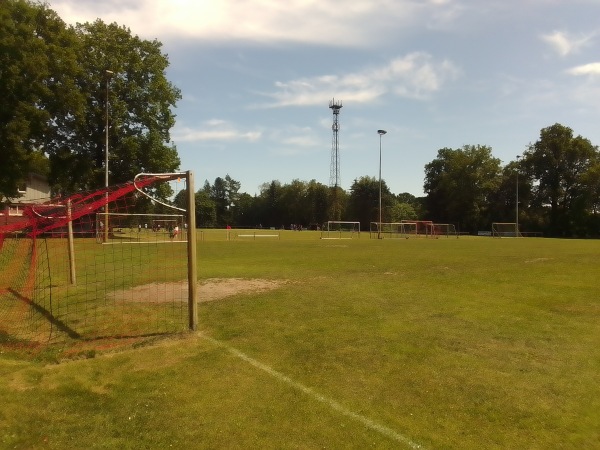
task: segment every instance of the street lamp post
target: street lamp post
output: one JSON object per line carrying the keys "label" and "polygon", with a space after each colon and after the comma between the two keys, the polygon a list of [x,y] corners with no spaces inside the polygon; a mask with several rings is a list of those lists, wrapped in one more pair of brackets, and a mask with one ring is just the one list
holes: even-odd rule
{"label": "street lamp post", "polygon": [[104,231],[104,242],[108,242],[108,230],[109,226],[108,215],[108,197],[109,175],[109,102],[109,85],[110,79],[114,72],[109,69],[105,70],[106,88],[105,115],[105,185],[106,190],[105,195],[105,204]]}
{"label": "street lamp post", "polygon": [[516,182],[516,208],[515,229],[515,237],[519,237],[519,162],[520,156],[518,155],[516,156],[517,160]]}
{"label": "street lamp post", "polygon": [[378,239],[381,239],[382,213],[382,180],[381,176],[382,160],[382,136],[388,133],[384,130],[381,129],[376,132],[380,135],[379,156],[379,216],[378,235]]}

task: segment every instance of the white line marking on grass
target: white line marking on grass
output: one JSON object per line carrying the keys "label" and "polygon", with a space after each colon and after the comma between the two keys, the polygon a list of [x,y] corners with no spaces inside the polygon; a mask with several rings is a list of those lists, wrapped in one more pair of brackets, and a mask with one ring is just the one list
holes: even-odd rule
{"label": "white line marking on grass", "polygon": [[237,357],[277,379],[308,395],[322,403],[327,405],[341,414],[357,421],[369,428],[379,433],[396,441],[404,444],[411,448],[418,449],[423,447],[408,438],[385,426],[381,425],[366,417],[349,410],[337,402],[320,394],[312,389],[304,385],[293,380],[287,376],[260,362],[252,358],[240,351],[220,341],[199,333],[199,336],[215,345],[225,349]]}

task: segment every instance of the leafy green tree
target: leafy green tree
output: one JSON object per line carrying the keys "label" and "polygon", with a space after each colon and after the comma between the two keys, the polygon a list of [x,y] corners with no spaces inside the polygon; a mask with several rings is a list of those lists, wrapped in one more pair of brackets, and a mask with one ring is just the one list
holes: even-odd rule
{"label": "leafy green tree", "polygon": [[600,237],[600,162],[597,162],[590,167],[582,177],[582,181],[586,187],[586,203],[588,206],[588,216],[587,225],[588,235],[594,237]]}
{"label": "leafy green tree", "polygon": [[[106,125],[108,121],[108,136],[109,184],[115,184],[131,180],[138,172],[173,172],[179,167],[180,161],[175,147],[170,142],[170,130],[176,121],[172,109],[181,97],[180,92],[166,79],[165,72],[168,65],[168,58],[161,53],[161,44],[157,41],[148,41],[132,35],[129,29],[113,23],[108,25],[98,20],[93,23],[78,24],[73,30],[79,42],[77,49],[78,72],[76,76],[77,91],[83,94],[84,102],[79,109],[83,111],[77,121],[63,123],[61,127],[62,139],[47,147],[51,162],[53,183],[67,190],[92,188],[104,185],[106,146]],[[163,196],[170,192],[166,187]]]}
{"label": "leafy green tree", "polygon": [[278,180],[274,180],[269,183],[263,183],[260,187],[260,191],[258,204],[259,212],[258,217],[260,226],[275,227],[280,227],[284,216],[283,209],[283,202],[282,200],[283,188],[281,184]]}
{"label": "leafy green tree", "polygon": [[[0,197],[14,196],[17,185],[30,169],[31,155],[36,152],[48,155],[50,162],[49,181],[55,190],[68,191],[93,189],[104,185],[107,110],[108,114],[109,168],[109,183],[113,184],[129,181],[139,172],[174,172],[180,163],[175,147],[170,140],[170,130],[174,124],[172,109],[181,97],[180,92],[166,79],[167,57],[162,53],[159,41],[148,41],[132,35],[129,29],[115,24],[105,25],[101,20],[69,27],[47,5],[24,0],[0,1],[0,137],[3,147],[0,157]],[[164,183],[155,193],[164,198],[171,194],[168,184]]]}
{"label": "leafy green tree", "polygon": [[216,211],[216,217],[217,225],[222,226],[226,226],[226,214],[228,205],[227,190],[226,180],[218,176],[214,181],[213,185],[210,189],[210,197],[212,201],[215,205]]}
{"label": "leafy green tree", "polygon": [[233,208],[238,198],[238,194],[241,184],[232,178],[227,174],[224,178],[218,177],[216,178],[211,188],[209,184],[204,186],[209,189],[210,197],[215,204],[217,217],[216,221],[218,226],[222,226],[231,225],[233,220]]}
{"label": "leafy green tree", "polygon": [[411,204],[394,200],[392,205],[390,209],[390,222],[400,222],[403,220],[415,220],[418,218],[417,214],[415,210]]}
{"label": "leafy green tree", "polygon": [[280,224],[286,227],[292,224],[296,225],[305,226],[309,220],[310,214],[310,205],[308,201],[307,190],[307,183],[296,179],[289,184],[282,186],[281,207],[283,215],[280,219]]}
{"label": "leafy green tree", "polygon": [[18,197],[18,185],[24,181],[29,171],[48,172],[47,164],[40,165],[47,147],[62,139],[59,128],[66,122],[75,121],[81,112],[80,105],[83,95],[76,89],[74,78],[79,73],[76,52],[78,42],[75,35],[54,12],[45,5],[21,0],[0,1],[0,99],[0,140],[2,147],[0,154],[0,199]]}
{"label": "leafy green tree", "polygon": [[589,167],[589,168],[582,177],[582,181],[586,187],[586,193],[590,212],[595,215],[600,214],[600,160]]}
{"label": "leafy green tree", "polygon": [[204,228],[211,228],[217,226],[217,207],[212,197],[212,189],[210,184],[206,179],[204,186],[195,193],[196,226]]}
{"label": "leafy green tree", "polygon": [[409,193],[405,192],[406,193],[397,194],[396,196],[396,200],[401,203],[405,203],[411,205],[415,204],[417,202],[417,198],[413,195]]}
{"label": "leafy green tree", "polygon": [[539,140],[530,145],[525,153],[523,164],[534,185],[532,202],[537,208],[549,206],[549,218],[548,231],[551,236],[572,236],[574,225],[585,221],[585,216],[590,205],[586,201],[588,195],[585,177],[588,172],[599,160],[598,149],[589,140],[579,136],[574,137],[572,129],[557,123],[541,130]]}
{"label": "leafy green tree", "polygon": [[[370,229],[370,222],[379,222],[379,190],[380,186],[379,181],[374,177],[364,176],[355,180],[351,186],[348,201],[347,220],[359,221],[361,225],[361,229],[366,230]],[[390,222],[390,210],[393,198],[384,180],[382,180],[381,189],[382,222]]]}
{"label": "leafy green tree", "polygon": [[492,156],[491,147],[467,145],[460,149],[454,149],[444,148],[439,150],[436,159],[425,166],[425,177],[424,190],[427,195],[426,206],[429,218],[437,222],[458,224],[460,229],[474,231],[483,226],[489,226],[490,222],[494,220],[490,207],[492,194],[496,191],[501,181],[500,170],[500,160]]}
{"label": "leafy green tree", "polygon": [[[519,166],[517,161],[512,161],[502,168],[499,185],[495,192],[490,194],[490,206],[494,211],[494,216],[493,220],[499,222],[515,222],[516,218],[516,200],[517,178],[522,185],[525,176],[519,176]],[[521,188],[520,203],[523,203],[523,192]]]}
{"label": "leafy green tree", "polygon": [[419,198],[407,192],[396,194],[395,199],[396,203],[405,204],[409,205],[412,209],[414,211],[415,217],[411,217],[412,220],[417,220],[419,219],[426,220],[423,216],[423,209],[424,197]]}
{"label": "leafy green tree", "polygon": [[[307,219],[307,226],[315,227],[323,224],[328,220],[329,200],[329,188],[325,185],[314,180],[309,181],[307,185],[307,200],[310,210],[309,216]],[[338,197],[342,205],[345,197],[340,194]]]}
{"label": "leafy green tree", "polygon": [[261,221],[258,216],[258,201],[256,196],[252,196],[246,193],[238,194],[236,203],[232,208],[232,220],[231,225],[236,226],[252,228]]}

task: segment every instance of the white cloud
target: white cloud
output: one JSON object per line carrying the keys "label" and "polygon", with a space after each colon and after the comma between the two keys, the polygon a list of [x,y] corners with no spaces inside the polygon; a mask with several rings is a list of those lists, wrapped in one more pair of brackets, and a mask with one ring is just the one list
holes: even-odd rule
{"label": "white cloud", "polygon": [[186,127],[180,127],[176,126],[173,133],[173,140],[177,142],[219,141],[241,141],[254,142],[258,140],[262,137],[262,132],[254,130],[252,131],[240,131],[227,122],[219,119],[213,119],[204,123],[204,125],[198,129]]}
{"label": "white cloud", "polygon": [[312,127],[304,126],[287,125],[285,126],[276,128],[271,130],[267,138],[267,139],[280,145],[307,149],[313,147],[319,147],[323,145],[320,137],[316,135]]}
{"label": "white cloud", "polygon": [[458,2],[451,0],[433,0],[420,2],[412,0],[381,0],[340,2],[336,0],[153,0],[107,0],[100,2],[93,0],[50,0],[50,6],[68,23],[92,21],[99,17],[106,23],[116,22],[127,25],[133,33],[149,38],[163,38],[167,35],[222,41],[236,40],[272,43],[281,42],[297,42],[338,46],[357,46],[364,47],[377,44],[406,29],[423,26],[428,22],[445,22],[455,19]]}
{"label": "white cloud", "polygon": [[327,75],[275,83],[276,92],[262,94],[274,100],[261,107],[275,107],[316,105],[326,103],[333,97],[356,103],[368,103],[376,100],[385,94],[392,93],[398,96],[417,99],[425,99],[440,89],[447,80],[455,79],[460,71],[451,61],[435,61],[429,54],[417,52],[393,60],[384,66],[366,69],[362,71],[340,75]]}
{"label": "white cloud", "polygon": [[310,135],[299,135],[295,136],[291,136],[282,140],[281,143],[285,145],[289,145],[299,147],[312,147],[321,146],[322,142],[314,136]]}
{"label": "white cloud", "polygon": [[574,68],[568,70],[567,73],[577,76],[600,76],[600,61],[595,63],[591,63],[574,67]]}
{"label": "white cloud", "polygon": [[568,33],[560,31],[554,31],[553,33],[542,35],[541,38],[551,46],[553,50],[563,57],[574,53],[578,53],[581,49],[589,45],[594,36],[593,32],[585,35],[573,36]]}

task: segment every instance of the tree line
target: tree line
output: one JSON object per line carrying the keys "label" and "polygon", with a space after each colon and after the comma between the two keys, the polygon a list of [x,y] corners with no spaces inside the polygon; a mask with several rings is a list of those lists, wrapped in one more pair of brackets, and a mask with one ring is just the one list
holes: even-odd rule
{"label": "tree line", "polygon": [[[490,229],[493,222],[518,222],[521,230],[559,237],[597,237],[600,233],[600,152],[588,139],[573,135],[572,129],[557,123],[541,130],[539,139],[513,160],[503,166],[500,160],[492,155],[492,147],[481,145],[466,145],[459,149],[441,148],[436,158],[424,167],[424,196],[417,197],[409,193],[393,194],[383,179],[381,185],[382,221],[423,220],[453,224],[458,231],[469,233]],[[212,185],[207,181],[195,194],[198,225],[202,227],[264,227],[287,228],[295,226],[313,229],[331,219],[360,221],[362,230],[368,230],[371,222],[379,222],[379,180],[366,175],[355,180],[348,191],[329,187],[314,180],[308,181],[294,180],[287,185],[275,180],[262,184],[256,196],[238,192],[241,185],[227,174],[224,178],[217,177]],[[184,197],[179,193],[175,202],[184,205]],[[339,217],[334,216],[339,208]]]}
{"label": "tree line", "polygon": [[519,222],[521,230],[543,232],[545,236],[562,237],[596,237],[600,235],[600,151],[589,140],[579,135],[575,137],[572,128],[557,123],[541,130],[537,141],[527,146],[524,152],[502,167],[500,160],[493,157],[491,148],[484,146],[466,146],[461,149],[440,149],[436,159],[425,166],[425,209],[432,220],[456,223],[464,230],[489,229],[490,222]]}
{"label": "tree line", "polygon": [[[276,180],[262,184],[257,195],[252,196],[246,193],[239,193],[240,183],[227,175],[223,178],[217,177],[212,185],[207,181],[195,194],[197,221],[198,227],[219,227],[280,228],[315,229],[334,217],[334,198],[342,207],[340,220],[363,221],[368,230],[369,221],[375,220],[372,213],[377,210],[379,187],[379,181],[367,176],[356,179],[350,194],[338,187],[334,196],[334,189],[314,180],[307,181],[295,180],[286,185]],[[382,202],[388,214],[396,220],[417,218],[418,199],[411,194],[393,195],[382,180]],[[175,197],[176,206],[185,207],[185,192],[181,191]]]}
{"label": "tree line", "polygon": [[[173,110],[182,93],[165,78],[169,62],[160,42],[140,39],[126,27],[100,21],[69,26],[45,4],[27,0],[0,1],[0,183],[0,202],[18,198],[19,187],[31,172],[47,176],[54,194],[102,188],[107,172],[110,185],[131,181],[135,174],[143,172],[176,172],[181,165],[177,150],[169,137],[175,122]],[[492,222],[519,222],[522,230],[543,232],[546,236],[569,237],[597,237],[600,233],[600,156],[598,147],[582,136],[575,136],[572,129],[557,123],[541,130],[538,140],[505,165],[492,154],[492,148],[484,145],[466,145],[461,148],[441,148],[435,159],[424,166],[424,196],[416,197],[408,193],[392,194],[383,179],[381,188],[382,222],[419,219],[452,224],[463,233],[489,230]],[[315,227],[328,220],[360,221],[362,230],[379,220],[379,180],[366,176],[356,179],[348,191],[313,181],[294,180],[286,185],[274,180],[263,184],[255,196],[239,192],[241,184],[228,175],[206,183],[195,193],[197,224],[206,227],[238,226],[243,227]],[[183,197],[164,183],[153,195],[181,204]]]}

